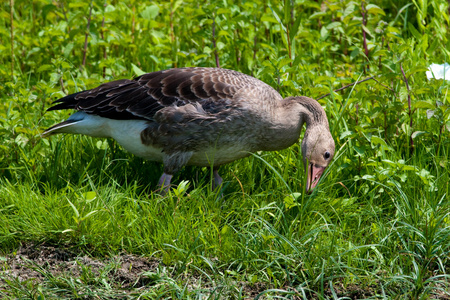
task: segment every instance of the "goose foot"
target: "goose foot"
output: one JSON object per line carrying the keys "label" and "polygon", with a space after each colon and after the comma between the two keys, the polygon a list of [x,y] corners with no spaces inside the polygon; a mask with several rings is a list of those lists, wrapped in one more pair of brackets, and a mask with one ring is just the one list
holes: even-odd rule
{"label": "goose foot", "polygon": [[169,191],[171,184],[171,180],[173,176],[174,175],[166,174],[168,173],[163,173],[158,182],[158,189],[155,191],[161,194],[163,197]]}
{"label": "goose foot", "polygon": [[223,198],[223,192],[221,189],[221,185],[222,187],[223,180],[219,174],[218,171],[218,169],[213,169],[213,173],[214,181],[212,185],[212,191],[217,194],[217,200],[219,200]]}
{"label": "goose foot", "polygon": [[214,182],[212,187],[213,189],[214,190],[218,188],[222,185],[223,181],[223,180],[219,174],[218,171],[218,169],[213,169],[213,172]]}
{"label": "goose foot", "polygon": [[[163,173],[158,182],[158,189],[154,192],[157,192],[163,196],[167,194],[171,186],[171,179],[174,176],[166,173]],[[219,174],[217,169],[213,169],[213,173],[214,181],[212,185],[212,190],[214,191],[218,189],[219,189],[223,182],[223,180]]]}

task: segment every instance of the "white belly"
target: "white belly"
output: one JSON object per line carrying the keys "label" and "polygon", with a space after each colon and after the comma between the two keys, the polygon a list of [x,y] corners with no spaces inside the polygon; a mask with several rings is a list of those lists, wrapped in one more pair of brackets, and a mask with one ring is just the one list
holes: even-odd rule
{"label": "white belly", "polygon": [[[135,155],[148,160],[162,162],[164,155],[163,149],[149,145],[144,145],[141,141],[141,131],[145,129],[146,125],[146,121],[126,120],[121,120],[118,122],[115,120],[109,125],[111,129],[110,136],[113,138],[124,148]],[[251,154],[238,145],[230,145],[230,146],[219,148],[212,147],[202,151],[194,152],[187,164],[191,165],[208,167],[209,166],[226,164],[240,158],[250,155]]]}
{"label": "white belly", "polygon": [[114,138],[122,147],[131,153],[139,157],[149,160],[154,161],[158,161],[162,162],[164,156],[161,148],[157,148],[150,145],[144,145],[141,140],[141,133],[146,127],[146,121],[140,120],[111,120],[109,125],[110,129],[110,137]]}
{"label": "white belly", "polygon": [[[147,126],[147,121],[141,120],[115,120],[87,114],[83,112],[77,112],[68,119],[80,120],[69,126],[63,128],[58,132],[75,133],[83,134],[95,137],[110,137],[116,140],[124,149],[137,156],[149,160],[162,162],[165,155],[162,148],[142,144],[141,133]],[[211,147],[202,151],[194,152],[187,165],[205,166],[220,165],[251,155],[248,151],[238,144],[232,144],[219,148]]]}

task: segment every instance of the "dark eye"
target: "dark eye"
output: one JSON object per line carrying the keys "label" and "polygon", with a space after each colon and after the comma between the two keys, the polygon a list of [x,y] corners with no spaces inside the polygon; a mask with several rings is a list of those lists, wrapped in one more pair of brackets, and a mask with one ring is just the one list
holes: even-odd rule
{"label": "dark eye", "polygon": [[324,157],[325,159],[329,159],[331,155],[328,151],[326,153],[325,151]]}

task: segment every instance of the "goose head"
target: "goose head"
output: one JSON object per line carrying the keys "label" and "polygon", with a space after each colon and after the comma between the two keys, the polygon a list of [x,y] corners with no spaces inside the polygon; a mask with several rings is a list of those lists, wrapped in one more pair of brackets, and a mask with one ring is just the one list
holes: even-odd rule
{"label": "goose head", "polygon": [[328,123],[320,124],[307,128],[301,145],[305,170],[307,174],[307,182],[306,191],[308,192],[312,190],[318,183],[327,166],[329,165],[332,160],[335,153],[335,144],[332,136],[329,130]]}

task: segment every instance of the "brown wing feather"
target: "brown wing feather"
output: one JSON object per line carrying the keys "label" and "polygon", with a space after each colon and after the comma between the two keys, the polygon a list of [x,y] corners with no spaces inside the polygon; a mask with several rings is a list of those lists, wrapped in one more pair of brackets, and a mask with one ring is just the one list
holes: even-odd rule
{"label": "brown wing feather", "polygon": [[119,80],[103,84],[96,88],[69,95],[56,101],[57,104],[48,110],[67,109],[74,109],[112,119],[153,119],[156,112],[166,107],[173,106],[183,106],[189,103],[196,102],[202,106],[205,111],[212,110],[217,112],[217,106],[223,101],[222,105],[232,98],[237,91],[243,87],[268,86],[264,83],[252,77],[232,70],[213,68],[181,68],[161,71],[145,74],[132,80]]}

